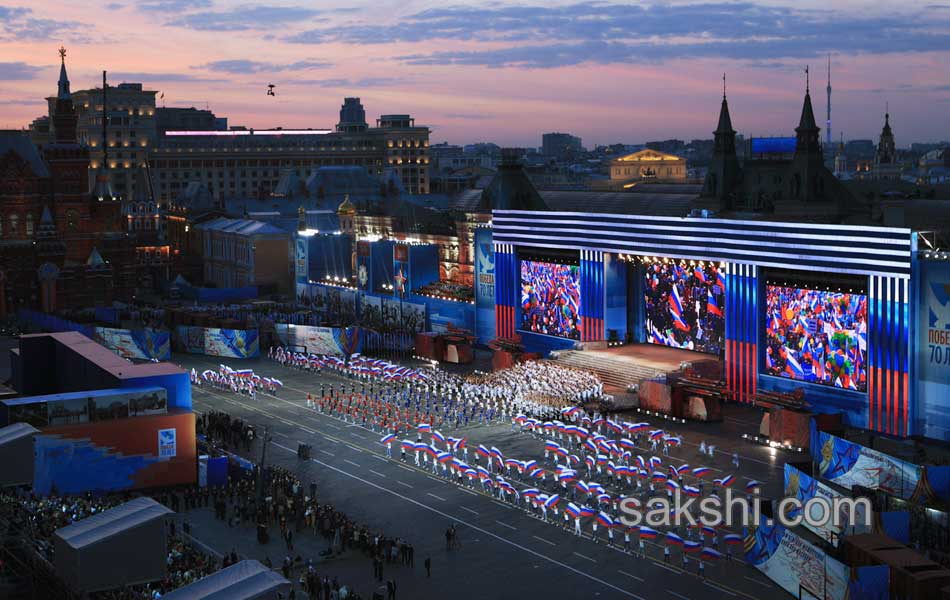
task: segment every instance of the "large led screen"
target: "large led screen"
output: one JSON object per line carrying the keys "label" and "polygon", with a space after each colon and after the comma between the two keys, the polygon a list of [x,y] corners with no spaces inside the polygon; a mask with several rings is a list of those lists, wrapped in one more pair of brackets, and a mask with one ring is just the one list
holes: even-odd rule
{"label": "large led screen", "polygon": [[766,297],[766,330],[765,371],[769,374],[803,381],[859,391],[867,391],[867,296],[862,294],[844,293],[768,285]]}
{"label": "large led screen", "polygon": [[580,295],[579,266],[527,260],[521,260],[521,330],[579,340],[581,336]]}
{"label": "large led screen", "polygon": [[724,343],[725,277],[715,265],[691,265],[668,263],[655,263],[647,266],[645,273],[645,300],[647,337],[651,343],[685,349],[717,354],[721,352]]}

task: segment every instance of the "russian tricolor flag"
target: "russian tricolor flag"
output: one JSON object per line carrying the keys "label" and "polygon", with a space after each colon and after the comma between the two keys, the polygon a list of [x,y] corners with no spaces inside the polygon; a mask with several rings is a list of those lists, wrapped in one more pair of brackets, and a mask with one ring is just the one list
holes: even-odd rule
{"label": "russian tricolor flag", "polygon": [[566,510],[566,512],[576,519],[582,517],[581,509],[573,503],[568,503]]}
{"label": "russian tricolor flag", "polygon": [[746,484],[745,488],[748,493],[752,493],[756,490],[760,488],[760,482],[755,480],[751,480]]}
{"label": "russian tricolor flag", "polygon": [[707,290],[707,312],[716,316],[723,317],[723,313],[721,309],[718,305],[715,294],[711,290]]}
{"label": "russian tricolor flag", "polygon": [[647,539],[657,539],[658,535],[657,531],[649,527],[641,526],[639,532],[640,538]]}
{"label": "russian tricolor flag", "polygon": [[655,469],[660,467],[662,465],[662,461],[659,457],[651,456],[649,463],[651,469]]}
{"label": "russian tricolor flag", "polygon": [[677,286],[674,284],[672,287],[672,291],[669,297],[669,302],[671,314],[675,317],[682,318],[683,312],[682,304]]}
{"label": "russian tricolor flag", "polygon": [[439,431],[437,430],[433,430],[432,432],[432,436],[433,440],[443,443],[445,442],[445,438],[443,434]]}
{"label": "russian tricolor flag", "polygon": [[684,541],[681,537],[674,533],[668,532],[666,535],[666,541],[667,545],[673,545],[681,547],[685,546],[684,545]]}
{"label": "russian tricolor flag", "polygon": [[419,423],[417,427],[417,428],[420,433],[423,432],[430,432],[431,430],[431,425],[428,423]]}
{"label": "russian tricolor flag", "polygon": [[544,502],[544,505],[549,508],[556,507],[556,506],[560,500],[560,496],[558,494],[554,494],[546,499]]}
{"label": "russian tricolor flag", "polygon": [[654,471],[651,476],[653,481],[661,482],[665,482],[668,480],[667,475],[663,473],[658,471]]}
{"label": "russian tricolor flag", "polygon": [[688,486],[683,486],[683,492],[689,497],[699,497],[700,495],[699,489],[694,487]]}
{"label": "russian tricolor flag", "polygon": [[706,467],[697,467],[692,470],[692,474],[697,478],[701,478],[707,475],[711,472],[711,469]]}
{"label": "russian tricolor flag", "polygon": [[477,453],[482,456],[487,458],[491,456],[489,450],[482,445],[479,445],[477,449]]}
{"label": "russian tricolor flag", "polygon": [[610,516],[603,512],[598,512],[596,518],[598,523],[603,526],[607,528],[612,528],[614,525],[614,521]]}
{"label": "russian tricolor flag", "polygon": [[724,543],[731,545],[742,545],[743,541],[742,537],[738,534],[734,534],[730,533],[723,536]]}
{"label": "russian tricolor flag", "polygon": [[380,439],[380,443],[383,444],[388,444],[392,442],[395,438],[395,434],[387,434]]}
{"label": "russian tricolor flag", "polygon": [[703,547],[701,554],[701,558],[705,560],[717,560],[721,559],[723,555],[715,549],[708,547]]}
{"label": "russian tricolor flag", "polygon": [[693,553],[700,552],[702,546],[700,542],[695,541],[685,540],[683,546],[684,552],[689,553]]}
{"label": "russian tricolor flag", "polygon": [[576,488],[587,495],[591,492],[587,483],[583,481],[578,481],[575,485]]}

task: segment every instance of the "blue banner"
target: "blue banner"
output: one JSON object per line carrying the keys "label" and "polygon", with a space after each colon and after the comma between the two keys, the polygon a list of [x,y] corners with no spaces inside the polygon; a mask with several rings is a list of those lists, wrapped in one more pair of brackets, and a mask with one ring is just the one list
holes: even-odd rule
{"label": "blue banner", "polygon": [[491,228],[483,227],[475,230],[474,242],[475,248],[475,301],[476,305],[475,330],[479,343],[485,344],[495,338],[495,259]]}
{"label": "blue banner", "polygon": [[169,332],[165,331],[147,329],[143,330],[131,330],[100,327],[95,327],[94,332],[94,340],[125,358],[136,360],[171,360],[170,338]]}

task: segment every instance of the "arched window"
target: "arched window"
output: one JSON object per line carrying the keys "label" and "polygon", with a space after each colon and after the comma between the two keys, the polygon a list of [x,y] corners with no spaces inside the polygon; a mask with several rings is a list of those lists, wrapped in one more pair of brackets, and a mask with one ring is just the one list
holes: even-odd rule
{"label": "arched window", "polygon": [[34,233],[34,221],[33,214],[28,212],[25,218],[25,229],[27,237],[32,237]]}
{"label": "arched window", "polygon": [[66,214],[66,224],[68,229],[73,231],[78,228],[79,216],[78,212],[74,209],[69,209]]}
{"label": "arched window", "polygon": [[17,236],[19,233],[18,229],[19,221],[19,217],[16,213],[12,213],[9,218],[9,230],[12,236]]}

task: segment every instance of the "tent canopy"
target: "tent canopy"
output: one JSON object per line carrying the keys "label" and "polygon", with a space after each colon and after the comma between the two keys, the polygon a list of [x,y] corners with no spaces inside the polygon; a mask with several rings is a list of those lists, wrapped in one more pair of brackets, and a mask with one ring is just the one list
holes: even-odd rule
{"label": "tent canopy", "polygon": [[26,423],[16,423],[0,428],[0,446],[1,446],[32,435],[39,432],[38,430],[32,426]]}
{"label": "tent canopy", "polygon": [[170,509],[148,497],[141,497],[99,514],[84,519],[56,531],[56,535],[72,548],[79,549],[92,545],[145,523],[172,513]]}
{"label": "tent canopy", "polygon": [[191,584],[170,592],[163,596],[163,600],[248,600],[276,597],[278,592],[285,591],[289,588],[290,582],[277,573],[269,569],[256,560],[243,560],[227,568],[207,576]]}

